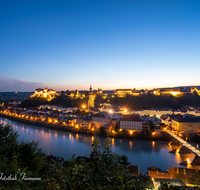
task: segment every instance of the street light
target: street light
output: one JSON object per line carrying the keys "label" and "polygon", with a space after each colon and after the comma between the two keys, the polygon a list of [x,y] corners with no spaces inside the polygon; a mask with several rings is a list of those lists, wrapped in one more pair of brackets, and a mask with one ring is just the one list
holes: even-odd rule
{"label": "street light", "polygon": [[85,108],[85,105],[81,106],[84,108]]}

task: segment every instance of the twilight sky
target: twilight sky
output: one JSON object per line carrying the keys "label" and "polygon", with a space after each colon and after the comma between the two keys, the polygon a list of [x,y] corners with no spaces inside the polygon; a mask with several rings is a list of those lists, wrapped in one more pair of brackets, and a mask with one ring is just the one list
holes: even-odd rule
{"label": "twilight sky", "polygon": [[44,87],[52,88],[56,90],[72,90],[76,89],[83,90],[87,90],[91,84],[94,89],[102,88],[104,90],[108,89],[127,88],[135,88],[139,89],[146,88],[194,85],[200,85],[200,0],[67,0],[53,0],[28,0],[23,1],[17,0],[1,0],[0,6],[0,91],[34,91],[35,88]]}

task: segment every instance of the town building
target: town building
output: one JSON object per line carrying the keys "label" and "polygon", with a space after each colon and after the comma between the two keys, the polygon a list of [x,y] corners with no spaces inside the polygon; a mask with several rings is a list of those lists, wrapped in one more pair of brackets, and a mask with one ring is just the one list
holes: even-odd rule
{"label": "town building", "polygon": [[200,117],[198,117],[191,115],[186,114],[184,115],[173,115],[169,116],[171,117],[171,125],[172,129],[173,129],[178,132],[181,133],[196,133],[200,132]]}
{"label": "town building", "polygon": [[56,95],[58,95],[56,91],[51,89],[46,88],[44,89],[39,88],[35,90],[35,93],[30,97],[39,97],[47,99],[49,101],[53,99],[53,97],[54,99]]}
{"label": "town building", "polygon": [[121,119],[120,120],[120,128],[122,129],[133,130],[142,131],[143,127],[141,126],[143,126],[142,121],[139,115],[123,115]]}
{"label": "town building", "polygon": [[151,176],[152,179],[157,178],[167,179],[171,179],[170,173],[167,171],[161,171],[161,169],[154,166],[146,168],[148,169],[148,175]]}
{"label": "town building", "polygon": [[[183,188],[185,189],[187,187],[186,183],[189,183],[188,178],[190,178],[190,175],[193,175],[194,170],[193,169],[178,168],[174,167],[169,169],[166,171],[161,171],[161,169],[154,166],[146,168],[148,169],[148,174],[151,178],[153,182],[154,186],[154,189],[156,190],[160,189],[161,183],[165,182],[167,184],[170,186],[173,186],[180,187],[180,189]],[[188,171],[188,174],[186,175],[187,172],[186,171],[188,170],[193,170],[192,172],[190,171],[190,172]],[[193,176],[193,177],[190,181],[191,183],[191,180],[194,180],[195,176]],[[199,177],[200,172],[197,176],[195,177]]]}
{"label": "town building", "polygon": [[196,92],[199,96],[200,94],[200,90],[199,90],[195,87],[188,87],[184,90],[188,93],[194,94]]}
{"label": "town building", "polygon": [[172,179],[182,179],[185,183],[189,184],[187,183],[194,183],[196,181],[198,183],[200,183],[200,169],[199,171],[196,167],[196,169],[188,168],[175,167],[168,169],[168,173],[169,172]]}
{"label": "town building", "polygon": [[96,114],[95,113],[92,117],[92,122],[94,127],[95,125],[95,128],[98,128],[102,126],[106,128],[109,128],[112,123],[110,122],[112,122],[111,118],[108,117],[106,112],[100,112]]}
{"label": "town building", "polygon": [[131,94],[132,96],[132,90],[130,89],[116,89],[115,94],[119,97],[123,97],[127,95],[125,94]]}
{"label": "town building", "polygon": [[167,126],[171,126],[171,118],[169,114],[163,114],[160,118],[162,122],[163,123]]}
{"label": "town building", "polygon": [[93,93],[92,88],[90,85],[89,94],[88,107],[88,111],[90,108],[91,107],[96,107],[94,105],[95,95]]}
{"label": "town building", "polygon": [[180,89],[167,88],[163,88],[161,89],[154,89],[153,92],[154,95],[167,95],[180,96],[184,94],[184,93],[180,91]]}
{"label": "town building", "polygon": [[103,89],[98,88],[97,93],[97,94],[101,95],[103,93],[102,90]]}

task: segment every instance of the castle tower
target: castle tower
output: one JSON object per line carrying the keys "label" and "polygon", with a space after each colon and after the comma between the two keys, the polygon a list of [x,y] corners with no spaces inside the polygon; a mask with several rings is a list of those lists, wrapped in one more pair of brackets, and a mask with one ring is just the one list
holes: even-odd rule
{"label": "castle tower", "polygon": [[90,90],[89,94],[88,107],[88,109],[89,111],[90,107],[94,107],[94,99],[95,99],[92,89],[91,84],[90,87],[89,92]]}

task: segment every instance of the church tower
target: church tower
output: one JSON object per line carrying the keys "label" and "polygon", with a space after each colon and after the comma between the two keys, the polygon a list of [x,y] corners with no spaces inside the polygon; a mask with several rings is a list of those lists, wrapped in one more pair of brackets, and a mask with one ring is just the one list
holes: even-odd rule
{"label": "church tower", "polygon": [[92,89],[91,85],[90,84],[89,95],[88,105],[88,109],[89,111],[90,107],[94,107],[94,99],[95,99]]}

